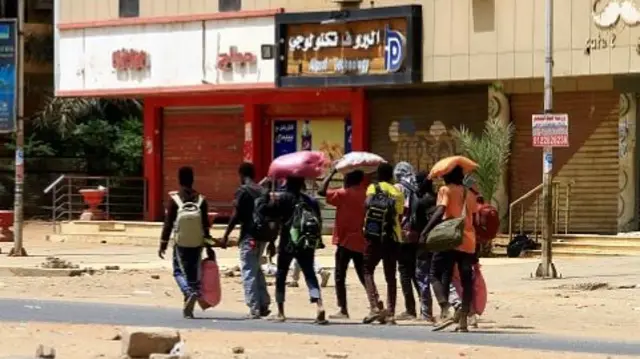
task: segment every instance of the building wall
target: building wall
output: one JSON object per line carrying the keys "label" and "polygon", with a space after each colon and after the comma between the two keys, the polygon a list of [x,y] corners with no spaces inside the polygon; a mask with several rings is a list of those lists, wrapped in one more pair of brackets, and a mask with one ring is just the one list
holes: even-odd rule
{"label": "building wall", "polygon": [[[424,30],[424,81],[431,82],[542,77],[544,64],[544,0],[420,0],[412,2],[423,6]],[[620,23],[613,29],[599,29],[593,22],[591,13],[593,2],[589,0],[554,1],[555,20],[554,24],[555,76],[578,76],[599,74],[640,72],[640,55],[637,50],[640,37],[640,27],[629,27]],[[118,0],[60,0],[60,23],[118,19]],[[218,2],[205,0],[140,0],[140,17],[182,15],[218,12]],[[242,0],[242,11],[282,8],[289,12],[337,9],[338,5],[329,0]],[[591,50],[590,54],[584,53],[588,39],[610,41],[615,35],[615,46]],[[376,0],[375,6],[392,6],[410,3],[390,0]],[[361,7],[368,7],[370,2],[364,1]]]}

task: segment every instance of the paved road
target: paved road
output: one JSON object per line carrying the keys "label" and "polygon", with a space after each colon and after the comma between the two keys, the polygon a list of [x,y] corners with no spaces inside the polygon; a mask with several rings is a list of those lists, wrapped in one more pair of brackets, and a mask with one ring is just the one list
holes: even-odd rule
{"label": "paved road", "polygon": [[434,333],[423,327],[413,326],[371,326],[352,323],[323,326],[315,326],[304,320],[293,319],[286,323],[275,323],[267,321],[253,321],[241,319],[238,314],[215,312],[207,313],[209,317],[198,320],[186,320],[181,318],[180,312],[174,309],[106,304],[31,300],[0,299],[0,321],[11,322],[37,321],[42,322],[65,322],[77,324],[97,324],[174,327],[184,329],[211,329],[237,331],[291,332],[315,335],[335,335],[349,337],[394,340],[407,340],[467,345],[494,346],[510,348],[588,353],[600,353],[610,355],[629,355],[640,356],[640,341],[632,342],[620,342],[552,336],[519,332],[488,332],[476,331],[468,335],[448,332]]}

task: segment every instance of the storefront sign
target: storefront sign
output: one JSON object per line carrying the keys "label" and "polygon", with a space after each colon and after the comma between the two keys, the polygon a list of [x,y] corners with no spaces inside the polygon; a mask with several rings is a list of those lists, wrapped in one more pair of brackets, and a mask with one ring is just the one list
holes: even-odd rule
{"label": "storefront sign", "polygon": [[236,46],[231,46],[228,53],[223,53],[219,55],[218,59],[217,68],[222,71],[232,71],[234,66],[238,66],[242,67],[251,65],[255,65],[257,61],[257,57],[254,53],[248,52],[239,52]]}
{"label": "storefront sign", "polygon": [[616,44],[616,39],[617,37],[615,33],[601,32],[596,37],[588,38],[585,45],[585,54],[589,55],[593,51],[603,50],[615,48]]}
{"label": "storefront sign", "polygon": [[532,116],[532,138],[534,147],[569,147],[569,119],[567,114],[536,114]]}
{"label": "storefront sign", "polygon": [[275,20],[271,15],[266,17],[222,19],[202,21],[187,21],[156,24],[135,24],[118,26],[117,32],[111,28],[91,27],[83,29],[66,28],[61,25],[59,33],[60,40],[56,42],[56,66],[59,76],[56,82],[56,93],[60,96],[81,96],[105,92],[111,95],[142,95],[147,90],[155,92],[162,88],[164,92],[177,92],[202,86],[241,85],[251,88],[256,84],[267,85],[273,84],[275,79],[274,59],[263,59],[259,56],[262,44],[274,44]]}
{"label": "storefront sign", "polygon": [[16,68],[17,63],[16,50],[17,46],[16,25],[15,20],[2,20],[0,23],[0,133],[9,133],[15,131],[16,116],[17,86],[17,73]]}
{"label": "storefront sign", "polygon": [[120,49],[112,53],[112,65],[115,70],[120,71],[141,71],[146,69],[150,67],[149,56],[147,52],[142,50],[126,49]]}
{"label": "storefront sign", "polygon": [[331,20],[335,13],[327,12],[281,14],[276,17],[279,59],[277,75],[281,86],[356,84],[411,83],[418,81],[418,74],[421,70],[421,38],[422,32],[417,30],[416,21],[421,21],[421,6],[401,6],[395,7],[345,11],[340,22]]}
{"label": "storefront sign", "polygon": [[273,127],[273,158],[290,153],[296,152],[297,148],[297,121],[294,120],[290,121],[275,120]]}

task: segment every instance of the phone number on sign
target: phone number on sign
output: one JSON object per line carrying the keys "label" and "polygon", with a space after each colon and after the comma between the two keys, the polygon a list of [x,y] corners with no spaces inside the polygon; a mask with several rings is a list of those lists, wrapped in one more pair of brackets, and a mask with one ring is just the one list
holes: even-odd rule
{"label": "phone number on sign", "polygon": [[554,147],[569,147],[568,135],[552,135],[550,136],[533,136],[533,147],[547,147],[549,146]]}

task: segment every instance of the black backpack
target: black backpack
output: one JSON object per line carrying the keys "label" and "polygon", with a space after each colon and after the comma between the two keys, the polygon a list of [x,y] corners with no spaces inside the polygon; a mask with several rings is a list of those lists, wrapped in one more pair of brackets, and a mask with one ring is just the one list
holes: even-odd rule
{"label": "black backpack", "polygon": [[253,224],[252,229],[252,234],[255,240],[262,242],[272,242],[276,240],[280,229],[280,222],[277,213],[272,213],[274,211],[268,207],[269,201],[268,191],[255,184],[245,185],[244,188],[254,201],[254,205],[252,215],[252,220]]}
{"label": "black backpack", "polygon": [[291,221],[290,236],[290,250],[304,250],[315,249],[322,236],[322,224],[318,214],[306,200],[301,196],[297,201],[294,208]]}
{"label": "black backpack", "polygon": [[534,250],[538,247],[537,243],[524,234],[519,234],[514,237],[510,242],[507,247],[507,256],[510,258],[515,258],[519,257],[523,250]]}
{"label": "black backpack", "polygon": [[365,238],[369,241],[376,242],[381,242],[386,238],[393,238],[394,234],[393,229],[396,215],[395,204],[395,200],[387,193],[381,189],[379,184],[375,184],[375,193],[366,199],[366,210],[364,226],[363,230]]}

